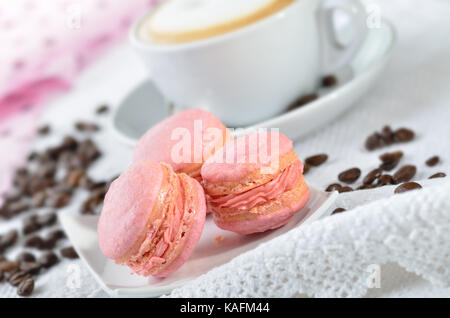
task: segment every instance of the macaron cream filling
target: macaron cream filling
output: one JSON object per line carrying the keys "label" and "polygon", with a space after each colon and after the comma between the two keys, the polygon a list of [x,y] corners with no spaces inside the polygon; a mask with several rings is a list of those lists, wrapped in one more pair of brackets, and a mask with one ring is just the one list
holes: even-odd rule
{"label": "macaron cream filling", "polygon": [[245,192],[238,194],[231,194],[220,196],[214,196],[216,197],[209,196],[208,201],[209,209],[214,212],[218,212],[222,209],[226,209],[231,208],[239,210],[249,210],[258,205],[263,204],[270,200],[274,199],[281,195],[281,194],[294,188],[301,176],[303,167],[300,161],[296,161],[282,171],[279,175],[269,182]]}

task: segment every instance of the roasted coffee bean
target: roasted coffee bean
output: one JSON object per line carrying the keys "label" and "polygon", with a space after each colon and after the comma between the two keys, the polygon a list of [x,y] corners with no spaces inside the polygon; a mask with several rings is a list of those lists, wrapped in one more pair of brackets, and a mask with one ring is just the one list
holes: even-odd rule
{"label": "roasted coffee bean", "polygon": [[75,167],[72,162],[74,157],[74,153],[71,151],[64,151],[60,156],[58,159],[58,164],[67,170],[70,170],[79,167]]}
{"label": "roasted coffee bean", "polygon": [[108,190],[106,185],[103,186],[97,187],[91,190],[90,196],[94,198],[94,197],[100,199],[102,202]]}
{"label": "roasted coffee bean", "polygon": [[57,243],[57,240],[51,239],[50,239],[44,238],[46,239],[42,239],[42,243],[38,246],[36,248],[40,250],[49,250],[54,249]]}
{"label": "roasted coffee bean", "polygon": [[42,228],[42,226],[36,222],[36,215],[33,215],[33,216],[26,218],[23,222],[22,232],[25,236],[26,235],[37,232],[38,231]]}
{"label": "roasted coffee bean", "polygon": [[398,183],[407,182],[411,180],[415,175],[417,170],[415,166],[411,165],[405,165],[396,172],[393,176],[394,181],[398,184]]}
{"label": "roasted coffee bean", "polygon": [[76,123],[75,122],[75,127],[78,131],[83,132],[96,132],[100,130],[100,128],[97,124],[84,121],[80,121]]}
{"label": "roasted coffee bean", "polygon": [[10,219],[18,214],[19,213],[15,213],[15,211],[11,209],[9,205],[6,204],[0,207],[0,217],[4,219]]}
{"label": "roasted coffee bean", "polygon": [[49,125],[45,125],[38,128],[37,133],[42,136],[47,135],[49,134],[51,129]]}
{"label": "roasted coffee bean", "polygon": [[52,240],[56,241],[61,239],[66,238],[66,235],[64,231],[59,229],[55,229],[57,230],[50,231],[46,236],[46,239],[51,240]]}
{"label": "roasted coffee bean", "polygon": [[51,252],[49,252],[44,254],[39,257],[38,262],[39,263],[45,268],[49,268],[53,266],[59,262],[59,260],[55,253]]}
{"label": "roasted coffee bean", "polygon": [[434,174],[428,178],[431,179],[438,178],[442,178],[446,177],[446,174],[441,172]]}
{"label": "roasted coffee bean", "polygon": [[27,279],[31,278],[31,275],[24,271],[20,270],[8,277],[8,283],[9,283],[13,286],[17,286],[23,281]]}
{"label": "roasted coffee bean", "polygon": [[408,142],[414,139],[415,134],[412,130],[405,128],[401,128],[397,130],[396,130],[394,134],[395,138],[396,141],[401,142]]}
{"label": "roasted coffee bean", "polygon": [[5,260],[0,262],[0,270],[2,270],[5,272],[10,272],[15,270],[18,269],[19,265],[18,262],[11,261]]}
{"label": "roasted coffee bean", "polygon": [[430,158],[426,161],[426,164],[427,166],[432,167],[438,164],[440,160],[439,156],[434,156]]}
{"label": "roasted coffee bean", "polygon": [[50,226],[55,224],[57,219],[56,213],[52,212],[50,213],[42,214],[38,215],[36,219],[36,223],[40,225],[41,227],[45,227]]}
{"label": "roasted coffee bean", "polygon": [[99,205],[103,203],[103,200],[100,198],[96,196],[92,196],[87,199],[87,200],[83,202],[81,210],[82,214],[95,214],[96,210]]}
{"label": "roasted coffee bean", "polygon": [[31,248],[36,248],[40,249],[44,244],[44,240],[39,236],[32,236],[25,240],[24,246]]}
{"label": "roasted coffee bean", "polygon": [[16,242],[18,238],[18,231],[16,230],[10,230],[10,231],[0,237],[0,250],[4,250],[14,245]]}
{"label": "roasted coffee bean", "polygon": [[338,81],[336,77],[337,76],[332,75],[328,75],[322,78],[322,86],[325,87],[331,87],[336,85]]}
{"label": "roasted coffee bean", "polygon": [[91,193],[96,192],[101,192],[107,190],[108,183],[105,181],[97,181],[92,184],[90,189],[88,190],[91,190]]}
{"label": "roasted coffee bean", "polygon": [[356,189],[359,190],[371,189],[376,188],[376,185],[372,184],[364,184],[360,186]]}
{"label": "roasted coffee bean", "polygon": [[57,170],[57,166],[55,162],[48,162],[44,164],[43,164],[40,166],[39,167],[35,177],[40,178],[45,178],[52,179],[55,175]]}
{"label": "roasted coffee bean", "polygon": [[336,208],[332,213],[332,215],[344,212],[347,210],[343,208]]}
{"label": "roasted coffee bean", "polygon": [[29,209],[29,204],[24,201],[19,201],[21,202],[14,202],[10,204],[7,205],[7,207],[8,213],[12,215],[12,216],[17,215]]}
{"label": "roasted coffee bean", "polygon": [[23,252],[16,256],[16,261],[20,263],[25,262],[35,262],[36,260],[35,256],[32,254],[28,252]]}
{"label": "roasted coffee bean", "polygon": [[60,146],[56,146],[54,147],[50,147],[46,149],[44,153],[44,157],[42,157],[43,161],[41,161],[41,164],[45,164],[50,162],[54,162],[58,160],[60,156],[63,152],[63,150]]}
{"label": "roasted coffee bean", "polygon": [[394,192],[397,194],[413,190],[421,189],[422,187],[421,185],[415,182],[408,182],[400,185],[396,188]]}
{"label": "roasted coffee bean", "polygon": [[304,175],[308,173],[311,168],[311,166],[309,164],[305,163],[304,166],[303,173]]}
{"label": "roasted coffee bean", "polygon": [[378,168],[371,171],[371,172],[364,177],[363,182],[364,185],[369,185],[371,184],[382,175],[383,172],[382,169]]}
{"label": "roasted coffee bean", "polygon": [[307,158],[306,158],[305,162],[311,166],[315,166],[315,167],[319,166],[325,162],[328,158],[328,155],[324,154],[316,154],[318,155],[311,156]]}
{"label": "roasted coffee bean", "polygon": [[46,204],[51,207],[56,208],[61,208],[67,206],[71,199],[71,195],[65,192],[54,192],[50,194],[49,194],[46,201]]}
{"label": "roasted coffee bean", "polygon": [[384,126],[381,132],[381,138],[386,145],[390,145],[390,144],[394,143],[394,134],[390,126]]}
{"label": "roasted coffee bean", "polygon": [[288,111],[290,111],[296,109],[309,103],[314,101],[314,100],[318,99],[319,96],[316,94],[315,93],[311,94],[305,95],[301,97],[291,105],[288,109]]}
{"label": "roasted coffee bean", "polygon": [[400,160],[403,156],[403,152],[401,151],[397,151],[395,152],[385,153],[381,155],[379,157],[382,162],[380,166],[381,169],[385,171],[390,171],[394,169],[398,164]]}
{"label": "roasted coffee bean", "polygon": [[95,185],[95,182],[86,175],[85,175],[80,179],[79,186],[81,187],[88,190],[93,189]]}
{"label": "roasted coffee bean", "polygon": [[31,278],[29,278],[21,282],[17,290],[17,294],[20,296],[24,297],[29,296],[31,295],[34,289],[34,280]]}
{"label": "roasted coffee bean", "polygon": [[31,202],[32,206],[38,208],[36,207],[41,207],[45,204],[46,196],[47,198],[46,191],[41,191],[34,194],[33,194]]}
{"label": "roasted coffee bean", "polygon": [[31,275],[37,275],[40,271],[42,267],[42,266],[40,263],[36,262],[21,262],[19,266],[19,269],[22,271]]}
{"label": "roasted coffee bean", "polygon": [[343,186],[345,187],[341,187],[338,191],[339,193],[352,192],[353,190],[354,189],[348,186]]}
{"label": "roasted coffee bean", "polygon": [[85,175],[86,171],[83,169],[75,169],[77,170],[70,171],[65,178],[65,183],[69,186],[73,188],[78,187],[79,184],[82,177]]}
{"label": "roasted coffee bean", "polygon": [[381,175],[378,179],[377,186],[380,186],[391,185],[395,184],[395,182],[392,176],[387,174],[383,175]]}
{"label": "roasted coffee bean", "polygon": [[380,164],[379,168],[385,171],[390,171],[397,167],[398,163],[399,163],[399,159],[396,160],[391,161],[387,161]]}
{"label": "roasted coffee bean", "polygon": [[361,170],[358,168],[351,168],[340,173],[338,176],[339,181],[350,184],[355,182],[360,176],[361,174]]}
{"label": "roasted coffee bean", "polygon": [[393,152],[385,153],[379,156],[380,160],[383,162],[388,162],[400,160],[403,156],[403,152],[401,151],[397,151]]}
{"label": "roasted coffee bean", "polygon": [[109,112],[109,106],[105,104],[104,105],[100,105],[96,110],[96,114],[104,114]]}
{"label": "roasted coffee bean", "polygon": [[101,156],[101,153],[92,140],[88,139],[82,142],[81,142],[77,151],[77,157],[81,164],[85,167],[89,166],[90,164]]}
{"label": "roasted coffee bean", "polygon": [[330,184],[326,189],[325,191],[329,192],[336,191],[340,191],[340,190],[342,187],[343,186],[337,183],[333,183],[335,184]]}
{"label": "roasted coffee bean", "polygon": [[375,133],[367,137],[365,144],[366,149],[369,150],[369,151],[374,150],[382,146],[382,138],[380,134],[376,133]]}
{"label": "roasted coffee bean", "polygon": [[74,137],[70,136],[65,136],[60,146],[61,151],[61,155],[64,153],[69,153],[75,151],[78,147],[79,143],[78,142]]}
{"label": "roasted coffee bean", "polygon": [[314,101],[320,97],[317,94],[313,93],[311,94],[305,95],[298,99],[297,104],[298,106],[302,106]]}
{"label": "roasted coffee bean", "polygon": [[60,252],[63,257],[70,259],[77,259],[79,257],[77,253],[73,247],[67,247],[62,249],[61,248]]}
{"label": "roasted coffee bean", "polygon": [[30,180],[28,184],[27,189],[28,194],[32,196],[33,195],[39,192],[45,191],[48,188],[54,185],[55,181],[54,182],[53,178],[49,178],[33,177],[34,178],[30,178]]}

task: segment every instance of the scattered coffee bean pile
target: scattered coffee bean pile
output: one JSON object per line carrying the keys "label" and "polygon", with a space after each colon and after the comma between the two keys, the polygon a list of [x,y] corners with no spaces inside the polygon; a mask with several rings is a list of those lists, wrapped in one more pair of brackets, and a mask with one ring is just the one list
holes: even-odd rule
{"label": "scattered coffee bean pile", "polygon": [[371,151],[377,149],[382,148],[380,147],[391,145],[395,143],[400,143],[412,141],[415,137],[415,133],[411,130],[407,128],[400,128],[394,131],[392,130],[390,126],[386,125],[380,132],[376,132],[367,137],[365,144],[366,149]]}
{"label": "scattered coffee bean pile", "polygon": [[[362,172],[359,168],[353,167],[338,174],[338,180],[342,183],[334,183],[329,185],[326,189],[327,192],[336,191],[340,193],[366,189],[371,189],[388,185],[399,185],[394,191],[395,194],[422,188],[420,184],[411,181],[415,176],[417,172],[417,166],[406,164],[399,167],[399,164],[404,156],[403,152],[399,150],[384,153],[379,156],[380,163],[378,167],[372,170],[363,177],[362,184],[353,188],[350,185],[355,183],[361,176]],[[405,128],[401,128],[393,131],[390,126],[385,126],[382,130],[371,135],[366,140],[365,145],[367,149],[371,151],[385,146],[403,142],[408,142],[414,139],[415,133],[411,129]],[[325,153],[305,158],[305,174],[313,167],[318,166],[326,161],[328,157]],[[435,167],[440,161],[439,156],[432,156],[424,163],[429,167]],[[446,177],[446,173],[438,172],[429,177],[429,179]],[[342,213],[346,210],[342,208],[337,208],[332,214]],[[395,173],[389,173],[395,170]]]}
{"label": "scattered coffee bean pile", "polygon": [[[8,220],[26,213],[34,213],[23,217],[21,231],[13,230],[0,235],[0,282],[5,281],[16,287],[19,296],[29,296],[34,290],[34,278],[39,274],[59,263],[59,258],[54,251],[58,242],[66,238],[64,231],[57,228],[50,231],[44,236],[38,233],[45,228],[55,226],[57,222],[57,210],[68,205],[76,191],[86,191],[90,194],[80,207],[81,214],[94,214],[99,212],[105,195],[112,180],[100,181],[94,181],[88,176],[87,169],[101,156],[101,152],[91,138],[79,140],[72,136],[65,136],[57,146],[50,147],[40,152],[32,152],[28,157],[26,166],[17,170],[13,177],[13,189],[4,195],[3,203],[0,207],[0,219]],[[23,238],[23,248],[34,249],[43,253],[38,259],[32,252],[24,251],[19,254],[15,260],[10,260],[5,256],[5,252],[17,243],[21,234]],[[88,134],[96,132],[101,129],[98,124],[86,122],[77,122],[74,127],[77,131]],[[62,258],[73,259],[79,258],[76,251],[71,247],[64,247],[59,252]],[[52,130],[48,124],[38,129],[38,135],[42,138],[50,134]],[[106,105],[102,105],[95,111],[99,115],[107,113],[110,108]],[[42,209],[41,213],[35,213],[37,209]]]}
{"label": "scattered coffee bean pile", "polygon": [[[320,97],[317,93],[312,93],[302,96],[297,100],[289,106],[288,111],[290,111],[296,109],[314,101]],[[338,80],[336,76],[332,75],[329,75],[322,78],[321,83],[322,87],[327,88],[333,87],[334,86],[338,84]]]}

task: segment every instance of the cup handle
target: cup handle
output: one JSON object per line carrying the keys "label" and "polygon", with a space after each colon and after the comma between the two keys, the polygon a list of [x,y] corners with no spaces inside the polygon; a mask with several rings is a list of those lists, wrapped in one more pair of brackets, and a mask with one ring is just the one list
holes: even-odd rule
{"label": "cup handle", "polygon": [[[322,71],[324,75],[332,74],[351,60],[357,52],[361,45],[365,39],[368,30],[366,24],[367,15],[364,7],[359,0],[324,0],[319,10],[319,24],[321,32],[322,44]],[[334,26],[333,21],[333,14],[337,9],[346,12],[351,18],[351,24],[354,31],[353,37],[347,45],[340,43],[337,37],[337,31]]]}

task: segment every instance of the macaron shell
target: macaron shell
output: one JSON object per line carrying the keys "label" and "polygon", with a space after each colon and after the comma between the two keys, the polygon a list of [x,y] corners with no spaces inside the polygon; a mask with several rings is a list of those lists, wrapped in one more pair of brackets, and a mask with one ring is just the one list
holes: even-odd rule
{"label": "macaron shell", "polygon": [[[302,172],[303,170],[303,165],[294,150],[291,150],[283,155],[279,160],[277,164],[278,166],[272,171],[263,171],[261,167],[250,172],[246,176],[239,178],[232,177],[234,172],[233,167],[220,164],[212,164],[208,165],[205,163],[202,169],[203,185],[207,194],[213,196],[242,193],[258,187],[274,179],[288,167],[296,162],[300,162]],[[214,182],[210,182],[210,175],[226,175],[228,181]],[[236,175],[242,175],[239,171]],[[213,178],[216,180],[219,178],[215,177]]]}
{"label": "macaron shell", "polygon": [[100,248],[106,257],[117,259],[123,257],[136,243],[146,228],[148,217],[158,199],[159,192],[164,176],[160,164],[155,162],[143,161],[132,165],[127,169],[112,183],[106,196],[98,224],[98,240]]}
{"label": "macaron shell", "polygon": [[248,211],[231,215],[227,213],[214,213],[214,220],[218,227],[244,235],[253,233],[262,232],[282,226],[288,223],[294,214],[298,213],[306,204],[310,197],[310,191],[302,176],[295,188],[284,193],[276,199],[271,200]]}
{"label": "macaron shell", "polygon": [[[148,160],[152,160],[169,164],[177,172],[184,172],[193,176],[198,175],[202,162],[208,158],[203,158],[202,154],[205,148],[213,152],[222,146],[227,135],[227,129],[216,116],[206,111],[199,109],[190,109],[178,113],[162,121],[150,129],[142,136],[134,150],[133,161]],[[191,147],[191,154],[187,161],[179,162],[178,158],[173,158],[172,152],[176,147],[180,145],[182,138],[179,134],[175,135],[176,139],[172,141],[172,135],[178,132],[184,132],[183,138],[186,137]],[[213,138],[207,134],[209,128],[216,128],[221,135],[220,138]],[[198,125],[198,121],[201,121],[201,129],[199,132],[194,128]],[[198,156],[193,156],[195,151]]]}
{"label": "macaron shell", "polygon": [[178,176],[169,165],[163,163],[159,163],[163,172],[164,177],[159,191],[158,198],[152,210],[148,214],[147,223],[139,238],[131,249],[123,256],[119,259],[116,259],[116,263],[128,266],[135,273],[145,276],[152,275],[158,270],[159,264],[164,263],[165,259],[159,256],[166,251],[169,243],[166,235],[171,233],[167,233],[167,229],[175,225],[176,230],[178,230],[177,224],[180,222],[183,211],[183,200],[182,191]]}
{"label": "macaron shell", "polygon": [[262,133],[247,135],[236,138],[228,143],[220,149],[205,162],[202,167],[201,172],[204,187],[206,193],[213,196],[240,193],[256,187],[269,181],[276,177],[281,171],[294,162],[299,160],[297,155],[293,149],[293,144],[291,140],[284,135],[276,132],[262,132]]}
{"label": "macaron shell", "polygon": [[187,176],[180,175],[180,178],[185,179],[181,181],[183,182],[185,191],[190,195],[188,196],[185,204],[191,205],[195,211],[196,215],[191,225],[189,230],[186,234],[186,238],[183,245],[178,248],[179,254],[164,270],[153,276],[158,277],[166,277],[177,270],[188,260],[199,240],[204,226],[206,213],[206,205],[204,191],[200,184],[195,180],[191,178],[187,179]]}

